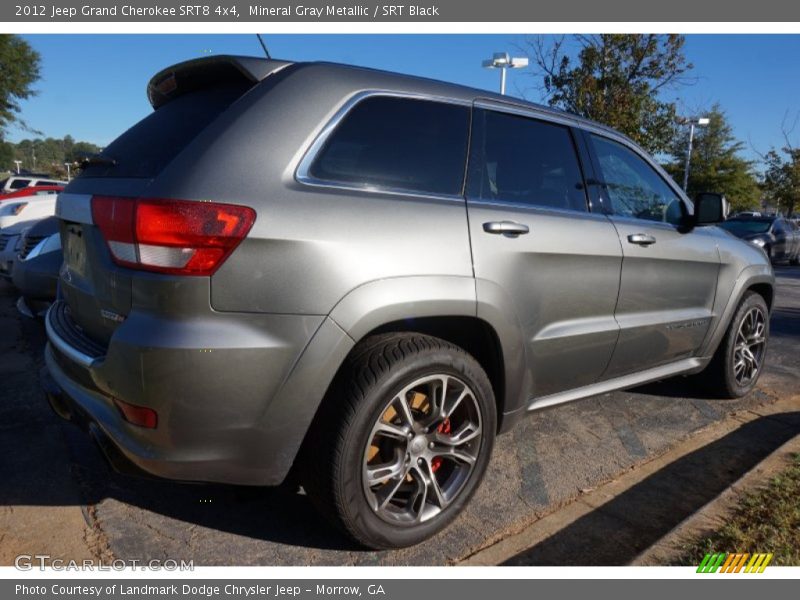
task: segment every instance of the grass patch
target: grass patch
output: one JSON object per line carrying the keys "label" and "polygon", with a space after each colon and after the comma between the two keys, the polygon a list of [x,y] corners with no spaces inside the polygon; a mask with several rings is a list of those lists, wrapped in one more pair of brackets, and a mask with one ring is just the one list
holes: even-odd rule
{"label": "grass patch", "polygon": [[772,479],[766,487],[742,495],[737,509],[725,525],[713,533],[686,546],[685,551],[677,564],[694,566],[699,565],[706,553],[723,552],[774,553],[771,565],[800,566],[800,454],[795,454],[790,466]]}

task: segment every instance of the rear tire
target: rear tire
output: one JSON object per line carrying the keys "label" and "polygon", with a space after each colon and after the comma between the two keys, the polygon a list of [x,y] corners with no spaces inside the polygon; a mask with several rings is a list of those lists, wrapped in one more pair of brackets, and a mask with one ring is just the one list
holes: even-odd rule
{"label": "rear tire", "polygon": [[446,527],[464,508],[484,475],[493,447],[497,420],[494,396],[487,376],[476,360],[460,348],[438,338],[409,332],[376,335],[361,342],[344,363],[313,423],[304,448],[301,469],[304,488],[319,511],[358,543],[373,549],[399,548],[419,543]]}
{"label": "rear tire", "polygon": [[711,362],[701,375],[705,387],[716,396],[727,398],[736,398],[744,396],[754,388],[763,370],[769,331],[769,314],[767,305],[763,297],[754,292],[746,292],[728,327],[728,329]]}

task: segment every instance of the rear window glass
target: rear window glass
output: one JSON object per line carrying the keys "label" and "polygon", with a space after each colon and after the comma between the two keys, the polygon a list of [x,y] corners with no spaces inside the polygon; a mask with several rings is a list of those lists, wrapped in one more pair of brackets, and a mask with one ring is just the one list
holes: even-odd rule
{"label": "rear window glass", "polygon": [[316,158],[310,170],[311,176],[321,180],[363,187],[374,186],[378,188],[437,194],[461,194],[463,183],[468,141],[469,107],[432,101],[389,97],[372,97],[362,101],[351,110],[339,125]]}
{"label": "rear window glass", "polygon": [[89,166],[82,172],[81,177],[119,177],[148,178],[156,175],[170,162],[204,129],[248,89],[246,85],[211,88],[183,95],[162,106],[129,129],[104,149],[100,155],[117,161],[115,165],[98,164]]}
{"label": "rear window glass", "polygon": [[11,182],[10,188],[16,190],[24,188],[29,186],[31,180],[25,179],[16,179]]}

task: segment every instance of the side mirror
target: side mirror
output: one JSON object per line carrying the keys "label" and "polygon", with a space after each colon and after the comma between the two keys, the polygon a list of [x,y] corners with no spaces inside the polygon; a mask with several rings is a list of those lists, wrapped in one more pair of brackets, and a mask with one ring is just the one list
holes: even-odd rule
{"label": "side mirror", "polygon": [[726,219],[729,206],[728,202],[723,194],[715,193],[698,193],[693,200],[694,206],[694,224],[698,226],[714,224],[722,222]]}

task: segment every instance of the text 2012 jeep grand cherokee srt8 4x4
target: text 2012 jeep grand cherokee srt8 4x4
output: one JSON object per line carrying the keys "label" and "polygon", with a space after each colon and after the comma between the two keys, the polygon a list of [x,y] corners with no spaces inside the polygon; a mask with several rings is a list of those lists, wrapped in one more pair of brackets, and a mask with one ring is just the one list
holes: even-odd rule
{"label": "text 2012 jeep grand cherokee srt8 4x4", "polygon": [[705,370],[707,383],[722,395],[738,396],[751,390],[763,367],[774,278],[765,253],[712,225],[723,219],[723,199],[707,194],[693,204],[641,148],[613,130],[573,116],[495,94],[430,80],[333,64],[303,64],[242,57],[212,57],[172,66],[153,77],[147,89],[154,111],[108,146],[59,197],[64,260],[60,278],[61,299],[48,311],[47,389],[56,410],[85,424],[109,454],[151,474],[172,479],[258,485],[278,485],[294,467],[315,504],[358,541],[373,548],[416,544],[448,524],[468,502],[487,466],[496,434],[509,429],[526,412],[653,380]]}

